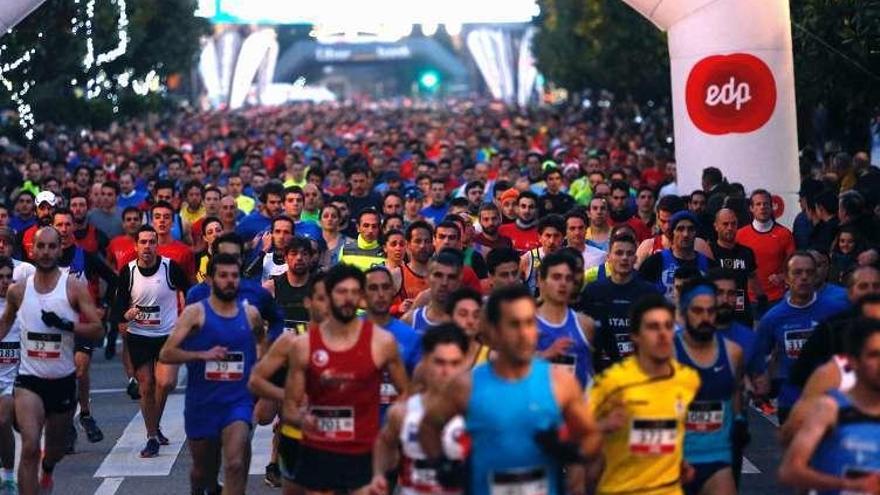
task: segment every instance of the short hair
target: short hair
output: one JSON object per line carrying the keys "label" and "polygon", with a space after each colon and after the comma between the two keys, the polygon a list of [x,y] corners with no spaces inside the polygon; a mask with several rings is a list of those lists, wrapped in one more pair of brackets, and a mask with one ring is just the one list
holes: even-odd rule
{"label": "short hair", "polygon": [[[119,195],[120,191],[120,187],[118,183],[115,181],[111,181],[107,180],[109,181],[104,181],[100,187],[105,188],[112,189],[116,195]],[[55,178],[53,177],[49,177],[53,179]]]}
{"label": "short hair", "polygon": [[517,200],[517,204],[523,199],[530,199],[536,203],[537,204],[539,198],[538,197],[535,193],[529,190],[523,192],[521,192]]}
{"label": "short hair", "polygon": [[494,290],[490,295],[486,304],[486,314],[487,320],[491,325],[496,325],[500,322],[501,316],[501,307],[502,303],[510,303],[522,299],[526,299],[533,300],[533,294],[523,284],[515,284],[513,285],[504,287]]}
{"label": "short hair", "polygon": [[306,297],[313,297],[318,284],[325,282],[326,274],[323,270],[319,270],[312,275],[309,279],[307,286]]}
{"label": "short hair", "polygon": [[358,212],[357,219],[357,224],[359,225],[363,216],[368,215],[375,215],[379,220],[381,217],[380,213],[375,208],[371,207],[365,207]]}
{"label": "short hair", "polygon": [[137,239],[141,233],[145,232],[149,232],[157,235],[158,237],[158,234],[154,227],[150,225],[141,225],[138,229],[135,236],[135,239]]}
{"label": "short hair", "polygon": [[733,270],[719,267],[709,269],[706,275],[706,280],[713,283],[719,281],[723,280],[727,280],[736,282],[737,278],[736,274]]}
{"label": "short hair", "polygon": [[681,198],[675,195],[667,195],[660,198],[657,203],[656,211],[665,211],[672,214],[685,210],[686,206]]}
{"label": "short hair", "polygon": [[721,184],[723,181],[723,175],[720,169],[716,167],[708,167],[703,169],[702,175],[702,179],[706,180],[709,184],[714,185]]}
{"label": "short hair", "polygon": [[363,289],[365,285],[365,273],[358,268],[356,266],[344,263],[338,263],[329,269],[326,274],[325,285],[328,293],[332,292],[336,285],[348,279],[353,279],[357,281],[361,289]]}
{"label": "short hair", "polygon": [[544,257],[539,268],[539,278],[544,281],[547,277],[551,268],[563,264],[568,266],[572,273],[576,272],[577,267],[574,260],[567,254],[558,252],[554,252]]}
{"label": "short hair", "polygon": [[552,166],[543,171],[543,179],[546,180],[553,174],[557,174],[561,175],[562,173],[560,169],[554,166]]}
{"label": "short hair", "polygon": [[496,204],[494,203],[488,202],[490,203],[482,203],[479,208],[478,213],[478,214],[483,212],[485,211],[489,211],[494,212],[500,215],[500,210]]}
{"label": "short hair", "polygon": [[696,267],[692,266],[680,266],[674,271],[673,275],[673,279],[685,280],[686,281],[701,277],[701,273]]}
{"label": "short hair", "polygon": [[156,182],[154,189],[157,191],[161,189],[171,189],[173,194],[176,190],[174,181],[163,179]]}
{"label": "short hair", "polygon": [[133,212],[139,214],[137,215],[141,216],[141,210],[135,206],[128,206],[122,210],[121,217],[122,218],[124,219],[126,215]]}
{"label": "short hair", "polygon": [[213,276],[216,272],[217,265],[234,265],[240,268],[239,258],[233,255],[226,253],[218,253],[210,257],[207,268],[207,276]]}
{"label": "short hair", "polygon": [[537,227],[537,231],[539,235],[548,228],[555,228],[561,233],[566,233],[566,228],[565,221],[562,216],[555,214],[551,214],[543,217],[538,221]]}
{"label": "short hair", "polygon": [[444,248],[431,257],[430,262],[439,264],[445,266],[454,268],[458,270],[462,269],[464,264],[462,252],[456,249],[450,248]]}
{"label": "short hair", "polygon": [[855,285],[858,273],[869,270],[876,273],[880,273],[879,269],[872,265],[866,265],[862,266],[858,266],[853,269],[846,274],[845,283],[847,288],[851,288]]}
{"label": "short hair", "polygon": [[382,202],[384,206],[384,202],[390,197],[396,197],[401,200],[401,203],[403,201],[403,197],[398,191],[394,190],[389,190],[383,195]]}
{"label": "short hair", "polygon": [[427,221],[422,220],[418,220],[413,222],[406,228],[405,233],[405,237],[407,241],[411,241],[413,234],[416,230],[425,230],[429,233],[429,237],[433,238],[434,229],[432,227]]}
{"label": "short hair", "polygon": [[283,186],[279,183],[275,182],[268,182],[264,187],[262,191],[259,196],[260,202],[265,204],[268,200],[268,195],[275,195],[283,200],[285,196],[285,190]]}
{"label": "short hair", "polygon": [[494,274],[497,269],[501,264],[513,262],[518,264],[520,259],[519,255],[514,249],[503,247],[499,248],[493,249],[487,254],[486,259],[487,269],[490,274]]}
{"label": "short hair", "polygon": [[295,229],[296,223],[291,217],[281,214],[283,215],[278,215],[273,218],[271,222],[271,230],[273,230],[276,223],[280,221],[285,221],[291,223],[292,231]]}
{"label": "short hair", "polygon": [[368,275],[375,273],[384,273],[393,283],[393,277],[391,273],[388,268],[383,265],[373,265],[364,272],[365,280]]}
{"label": "short hair", "polygon": [[284,247],[283,252],[285,256],[289,253],[293,251],[304,251],[310,254],[314,254],[314,248],[310,240],[306,238],[302,237],[293,237]]}
{"label": "short hair", "polygon": [[659,294],[651,293],[645,295],[637,300],[632,305],[630,311],[630,318],[631,324],[630,329],[630,333],[638,333],[645,315],[650,311],[658,309],[667,311],[673,319],[675,316],[675,307],[663,296]]}
{"label": "short hair", "polygon": [[688,196],[688,200],[692,202],[695,196],[702,196],[706,199],[707,195],[704,191],[700,189],[695,189],[697,190],[692,191],[690,195]]}
{"label": "short hair", "polygon": [[614,245],[618,243],[629,243],[638,248],[638,243],[636,239],[632,236],[626,233],[622,233],[617,235],[612,236],[609,242],[609,253]]}
{"label": "short hair", "polygon": [[767,197],[767,199],[772,201],[772,194],[768,190],[761,188],[752,191],[749,197],[749,206],[754,202],[754,198],[759,195],[763,195]]}
{"label": "short hair", "polygon": [[798,257],[802,257],[810,259],[814,266],[814,267],[818,267],[818,262],[815,256],[808,251],[804,250],[797,250],[787,257],[783,265],[785,274],[788,275],[789,265],[793,259]]}
{"label": "short hair", "polygon": [[850,328],[847,352],[850,356],[858,357],[866,343],[874,334],[880,333],[880,321],[868,318],[861,317],[852,321]]}
{"label": "short hair", "polygon": [[441,228],[448,229],[454,229],[458,232],[459,238],[462,235],[461,228],[454,220],[446,220],[441,222],[435,227],[434,231],[435,235]]}
{"label": "short hair", "polygon": [[843,209],[848,216],[855,217],[861,216],[865,212],[866,206],[865,198],[858,191],[852,190],[841,193],[839,200],[839,207]]}
{"label": "short hair", "polygon": [[287,187],[283,189],[283,193],[282,198],[286,198],[287,195],[293,194],[297,194],[301,196],[304,196],[304,192],[300,186],[293,185]]}
{"label": "short hair", "polygon": [[483,181],[477,180],[476,180],[469,182],[465,187],[465,194],[469,193],[472,189],[478,188],[485,189],[485,185]]}
{"label": "short hair", "polygon": [[204,234],[205,231],[207,226],[212,223],[220,223],[222,227],[222,221],[218,218],[220,217],[212,216],[205,216],[202,222],[202,233]]}
{"label": "short hair", "polygon": [[470,204],[467,198],[465,197],[455,197],[450,200],[449,203],[450,206],[459,207],[463,207],[467,208]]}
{"label": "short hair", "polygon": [[468,286],[463,286],[451,293],[446,303],[445,312],[450,315],[452,314],[456,305],[461,301],[470,299],[476,302],[478,306],[482,307],[482,295],[474,289]]}
{"label": "short hair", "polygon": [[583,208],[579,207],[574,207],[564,214],[564,223],[567,229],[567,224],[568,220],[573,218],[582,220],[586,224],[588,221],[587,217]]}
{"label": "short hair", "polygon": [[64,215],[68,216],[73,217],[72,211],[71,210],[67,208],[60,207],[55,209],[54,210],[52,214],[53,222],[55,217],[59,215]]}
{"label": "short hair", "polygon": [[240,235],[234,232],[226,232],[215,238],[211,246],[212,252],[218,252],[219,245],[224,243],[235,244],[237,245],[242,253],[244,252],[243,246],[244,242]]}
{"label": "short hair", "polygon": [[152,217],[155,211],[155,210],[164,208],[170,210],[173,214],[175,211],[172,205],[165,201],[158,201],[151,206],[150,211],[150,216]]}
{"label": "short hair", "polygon": [[454,345],[460,349],[462,353],[466,353],[469,346],[469,341],[467,336],[463,330],[457,325],[453,323],[444,323],[439,325],[429,327],[425,332],[421,338],[421,350],[423,355],[431,354],[439,345],[448,344]]}
{"label": "short hair", "polygon": [[203,194],[206,195],[210,192],[216,192],[219,196],[223,196],[222,192],[218,187],[214,186],[209,186],[204,189]]}
{"label": "short hair", "polygon": [[620,190],[624,191],[629,196],[629,185],[625,182],[618,180],[616,181],[611,181],[610,188],[612,195],[615,190]]}

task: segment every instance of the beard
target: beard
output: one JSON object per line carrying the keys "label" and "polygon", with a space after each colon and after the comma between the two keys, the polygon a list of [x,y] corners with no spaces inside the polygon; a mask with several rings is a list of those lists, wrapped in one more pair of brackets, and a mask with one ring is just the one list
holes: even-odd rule
{"label": "beard", "polygon": [[731,305],[727,304],[721,304],[717,306],[717,311],[716,322],[722,325],[726,325],[732,322],[734,318],[734,309]]}
{"label": "beard", "polygon": [[695,328],[688,324],[687,323],[686,330],[691,337],[696,341],[704,343],[712,340],[714,336],[715,328],[711,325],[704,323]]}
{"label": "beard", "polygon": [[228,288],[225,289],[217,286],[218,285],[212,285],[212,290],[215,296],[222,301],[227,302],[233,301],[237,298],[238,294],[238,287]]}
{"label": "beard", "polygon": [[497,226],[491,225],[493,226],[483,226],[482,229],[485,234],[489,236],[494,236],[497,234],[498,230]]}
{"label": "beard", "polygon": [[356,315],[356,309],[355,305],[351,304],[345,304],[341,306],[337,306],[331,303],[330,306],[330,311],[334,318],[345,324],[349,323],[355,319]]}

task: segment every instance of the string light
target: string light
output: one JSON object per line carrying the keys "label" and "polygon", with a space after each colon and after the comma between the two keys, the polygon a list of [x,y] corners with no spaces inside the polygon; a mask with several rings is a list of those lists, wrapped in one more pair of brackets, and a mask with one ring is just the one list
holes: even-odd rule
{"label": "string light", "polygon": [[[33,139],[34,133],[33,127],[35,121],[32,106],[24,99],[31,88],[35,85],[34,81],[27,81],[23,82],[20,88],[16,88],[14,84],[7,78],[7,74],[20,68],[22,76],[27,74],[32,55],[36,52],[36,48],[31,48],[14,61],[5,63],[0,68],[0,83],[10,94],[10,98],[16,105],[19,116],[19,125],[23,129],[25,137],[29,140]],[[0,57],[7,47],[4,44],[0,49]],[[42,33],[39,33],[39,37],[42,37]]]}
{"label": "string light", "polygon": [[119,16],[117,22],[116,31],[118,42],[116,47],[107,52],[95,55],[94,46],[94,41],[92,35],[92,20],[94,17],[94,12],[95,0],[89,0],[86,5],[86,19],[85,23],[86,35],[86,53],[83,60],[83,65],[86,71],[113,61],[126,53],[129,41],[127,29],[129,23],[126,11],[126,4],[125,0],[111,0],[116,6],[119,11]]}

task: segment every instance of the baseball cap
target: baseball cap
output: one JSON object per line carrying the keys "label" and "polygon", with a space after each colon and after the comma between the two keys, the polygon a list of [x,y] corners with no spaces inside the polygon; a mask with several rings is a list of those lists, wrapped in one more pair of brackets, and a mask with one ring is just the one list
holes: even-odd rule
{"label": "baseball cap", "polygon": [[38,193],[35,199],[35,205],[39,206],[41,203],[45,202],[49,203],[50,206],[54,207],[57,203],[57,199],[54,193],[48,191],[42,191]]}
{"label": "baseball cap", "polygon": [[405,191],[404,196],[405,199],[416,199],[420,200],[424,198],[423,193],[416,187],[410,187]]}

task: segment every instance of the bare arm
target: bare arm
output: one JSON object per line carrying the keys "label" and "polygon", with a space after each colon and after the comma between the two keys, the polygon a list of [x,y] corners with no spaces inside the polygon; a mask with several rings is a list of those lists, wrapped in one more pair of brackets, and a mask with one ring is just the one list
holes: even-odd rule
{"label": "bare arm", "polygon": [[268,345],[266,339],[266,328],[265,323],[256,307],[246,303],[245,308],[248,320],[254,335],[257,351],[257,355],[258,359],[265,355]]}
{"label": "bare arm", "polygon": [[744,373],[744,355],[742,349],[739,345],[732,341],[725,339],[724,341],[727,351],[736,379],[737,388],[734,394],[731,402],[732,406],[732,410],[735,415],[741,414],[743,410],[742,395],[739,388],[742,386]]}
{"label": "bare arm", "polygon": [[395,387],[398,391],[401,399],[405,396],[409,385],[409,381],[405,366],[399,352],[398,346],[393,336],[383,329],[382,333],[378,331],[376,340],[379,347],[378,351],[380,358],[375,362],[382,363],[382,367],[388,372],[391,380]]}
{"label": "bare arm", "polygon": [[269,278],[269,279],[265,281],[262,285],[262,287],[268,291],[273,298],[275,297],[275,287],[274,278]]}
{"label": "bare arm", "polygon": [[581,454],[588,456],[595,455],[601,447],[602,435],[584,396],[578,381],[571,373],[558,369],[552,369],[553,390],[573,440],[579,444]]}
{"label": "bare arm", "polygon": [[792,409],[787,420],[781,427],[779,432],[780,440],[783,446],[788,446],[796,434],[801,428],[807,417],[812,414],[812,409],[815,405],[814,399],[823,395],[827,392],[839,388],[841,379],[838,367],[833,361],[829,361],[815,370],[806,383],[801,396]]}
{"label": "bare arm", "polygon": [[284,388],[276,385],[270,380],[273,375],[286,366],[288,360],[288,356],[292,349],[295,337],[292,333],[286,332],[277,339],[253,368],[248,382],[248,386],[251,392],[258,397],[280,402],[284,401]]}
{"label": "bare arm", "polygon": [[578,320],[585,339],[588,342],[592,345],[594,343],[595,331],[595,323],[593,319],[589,316],[585,314],[577,314]]}
{"label": "bare arm", "polygon": [[292,346],[292,352],[288,353],[287,363],[288,367],[288,372],[284,390],[284,398],[282,410],[282,420],[288,424],[298,427],[304,427],[303,420],[300,413],[300,408],[306,405],[305,389],[306,385],[306,368],[308,364],[309,349],[308,334],[295,337]]}
{"label": "bare arm", "polygon": [[419,427],[418,435],[419,441],[427,457],[433,459],[441,457],[443,453],[442,442],[442,435],[443,429],[447,422],[455,416],[466,412],[466,405],[471,392],[471,376],[467,373],[463,373],[455,378],[446,388],[443,393],[427,395],[424,398],[425,413]]}
{"label": "bare arm", "polygon": [[377,436],[373,449],[373,471],[372,492],[379,494],[388,493],[388,488],[385,473],[397,466],[399,459],[399,438],[405,412],[404,403],[396,403],[388,410],[386,423]]}
{"label": "bare arm", "polygon": [[208,351],[187,351],[179,348],[183,341],[200,328],[204,321],[204,315],[201,303],[196,303],[186,307],[178,318],[172,331],[162,348],[159,357],[161,362],[169,364],[179,364],[199,360],[218,359],[225,356],[226,349],[218,346]]}
{"label": "bare arm", "polygon": [[5,338],[12,326],[16,318],[17,313],[20,307],[23,296],[24,288],[22,284],[17,283],[12,285],[8,289],[6,299],[7,303],[3,314],[0,318],[0,339]]}
{"label": "bare arm", "polygon": [[102,337],[103,333],[103,327],[97,309],[85,283],[76,280],[68,277],[68,289],[73,307],[79,312],[80,316],[79,321],[74,322],[74,333],[81,337],[89,339],[98,339]]}

